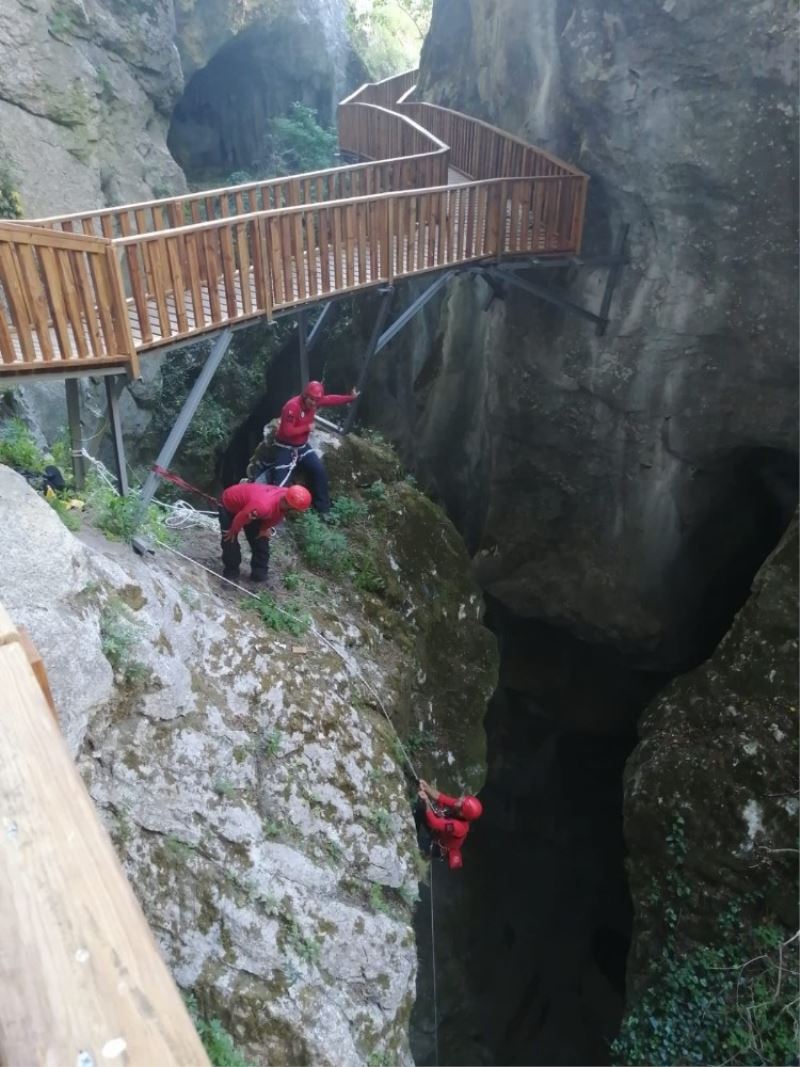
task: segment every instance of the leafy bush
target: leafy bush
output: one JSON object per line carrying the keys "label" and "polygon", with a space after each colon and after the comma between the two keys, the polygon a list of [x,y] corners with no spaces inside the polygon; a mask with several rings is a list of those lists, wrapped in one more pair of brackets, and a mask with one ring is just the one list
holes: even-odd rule
{"label": "leafy bush", "polygon": [[386,580],[377,568],[375,563],[369,556],[362,556],[357,566],[354,576],[354,583],[356,587],[362,590],[380,595],[386,591]]}
{"label": "leafy bush", "polygon": [[233,1039],[217,1017],[208,1019],[202,1016],[194,994],[185,994],[184,999],[192,1021],[211,1062],[214,1067],[253,1067],[236,1049]]}
{"label": "leafy bush", "polygon": [[0,164],[0,218],[17,219],[23,217],[23,212],[21,198],[8,169],[5,165]]}
{"label": "leafy bush", "polygon": [[45,463],[44,458],[29,429],[21,419],[13,418],[6,422],[0,429],[0,462],[20,470],[25,470],[37,472],[43,470]]}
{"label": "leafy bush", "polygon": [[[681,958],[673,945],[666,945],[657,963],[656,977],[626,1016],[619,1036],[611,1047],[615,1063],[664,1065],[677,1064],[796,1064],[800,1026],[797,1009],[799,989],[796,952],[788,949],[778,928],[765,923],[753,932],[753,940],[743,937],[717,947],[699,947]],[[762,951],[754,957],[748,955],[760,947]]]}
{"label": "leafy bush", "polygon": [[312,965],[318,963],[320,955],[321,943],[318,939],[305,936],[295,920],[289,920],[288,938],[289,943],[294,950],[303,960]]}
{"label": "leafy bush", "polygon": [[323,523],[315,512],[307,511],[292,521],[291,528],[303,556],[310,566],[315,567],[332,574],[340,574],[351,566],[352,562],[346,537],[342,532]]}
{"label": "leafy bush", "polygon": [[297,101],[291,107],[288,116],[274,118],[270,124],[272,143],[273,166],[276,174],[293,174],[324,169],[334,165],[337,143],[336,131],[322,127],[317,120],[317,112]]}
{"label": "leafy bush", "polygon": [[110,539],[130,542],[137,533],[141,532],[156,540],[170,544],[175,543],[175,534],[166,526],[163,515],[156,505],[149,505],[144,509],[138,495],[132,493],[125,497],[119,496],[113,488],[98,480],[90,479],[90,488],[87,503],[95,523]]}
{"label": "leafy bush", "polygon": [[374,831],[383,839],[388,839],[392,829],[392,825],[390,813],[381,807],[370,812],[367,818]]}
{"label": "leafy bush", "polygon": [[384,482],[380,479],[378,479],[369,486],[365,491],[365,495],[374,500],[383,500],[386,495],[386,487]]}
{"label": "leafy bush", "polygon": [[665,841],[671,864],[664,882],[650,886],[644,900],[650,907],[660,906],[664,923],[664,942],[660,953],[651,966],[650,981],[624,1017],[620,1033],[611,1048],[614,1063],[663,1065],[728,1064],[796,1064],[800,1031],[800,971],[797,934],[785,941],[780,928],[768,921],[754,928],[742,920],[741,906],[735,901],[718,915],[714,943],[683,950],[678,937],[681,908],[693,893],[682,870],[687,852],[683,816],[676,815]]}
{"label": "leafy bush", "polygon": [[337,526],[348,527],[366,518],[368,510],[364,503],[354,498],[344,496],[338,498],[332,505],[329,515],[329,522]]}
{"label": "leafy bush", "polygon": [[242,601],[242,607],[256,612],[262,620],[269,628],[278,632],[288,632],[298,637],[308,631],[310,623],[310,618],[295,602],[285,601],[280,605],[269,592],[264,592],[255,597]]}

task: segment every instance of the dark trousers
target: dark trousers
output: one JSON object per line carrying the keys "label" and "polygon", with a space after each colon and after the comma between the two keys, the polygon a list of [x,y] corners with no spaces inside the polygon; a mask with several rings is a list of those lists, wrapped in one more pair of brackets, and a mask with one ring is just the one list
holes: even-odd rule
{"label": "dark trousers", "polygon": [[[308,480],[314,508],[320,514],[327,514],[331,506],[327,473],[321,458],[308,444],[297,447],[275,443],[275,457],[269,479],[271,484],[286,485],[290,483],[295,472],[302,471]],[[291,466],[297,457],[294,468]]]}
{"label": "dark trousers", "polygon": [[[256,580],[263,580],[267,579],[270,554],[269,539],[257,537],[261,523],[259,519],[245,525],[243,529],[251,550],[251,577]],[[238,573],[242,556],[238,538],[233,541],[221,540],[223,566],[227,577]],[[230,528],[235,516],[224,507],[220,505],[219,512],[220,527],[223,534]]]}
{"label": "dark trousers", "polygon": [[434,839],[425,819],[425,815],[426,807],[418,797],[413,810],[417,836],[418,846],[423,855],[430,856],[434,849]]}

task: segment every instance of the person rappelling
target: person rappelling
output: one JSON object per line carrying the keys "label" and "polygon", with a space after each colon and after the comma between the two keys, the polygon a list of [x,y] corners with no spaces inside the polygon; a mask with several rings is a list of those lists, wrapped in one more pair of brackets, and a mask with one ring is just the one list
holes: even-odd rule
{"label": "person rappelling", "polygon": [[[460,869],[463,865],[461,850],[469,832],[471,823],[480,817],[483,810],[481,802],[473,795],[451,797],[437,790],[420,778],[417,809],[415,813],[422,851],[428,854],[437,850],[441,856],[446,857],[450,869]],[[424,827],[429,832],[429,836],[421,833]]]}
{"label": "person rappelling", "polygon": [[228,487],[222,494],[219,514],[223,568],[223,577],[232,580],[238,579],[241,560],[241,551],[237,535],[243,530],[251,549],[251,579],[256,582],[267,581],[270,555],[269,539],[275,528],[290,511],[306,511],[311,504],[311,493],[303,486],[281,487],[261,484],[241,483]]}
{"label": "person rappelling", "polygon": [[354,388],[348,395],[325,394],[323,385],[318,381],[310,381],[304,388],[301,394],[290,399],[284,404],[275,439],[274,460],[268,479],[271,484],[282,486],[286,484],[296,469],[303,471],[310,481],[314,509],[321,516],[326,516],[331,507],[327,474],[321,456],[307,443],[318,408],[350,404],[360,393]]}

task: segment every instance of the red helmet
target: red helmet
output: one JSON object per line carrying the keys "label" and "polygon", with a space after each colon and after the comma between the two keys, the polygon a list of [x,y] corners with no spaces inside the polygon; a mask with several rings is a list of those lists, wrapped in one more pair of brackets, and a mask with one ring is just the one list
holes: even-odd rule
{"label": "red helmet", "polygon": [[299,485],[293,485],[287,489],[285,499],[288,507],[294,510],[303,511],[307,510],[311,504],[312,497],[308,489]]}
{"label": "red helmet", "polygon": [[322,383],[313,379],[307,383],[303,390],[302,396],[318,400],[324,396],[324,388]]}
{"label": "red helmet", "polygon": [[477,819],[481,816],[483,810],[482,805],[478,798],[470,795],[463,798],[459,808],[459,813],[464,820],[469,821],[473,821]]}

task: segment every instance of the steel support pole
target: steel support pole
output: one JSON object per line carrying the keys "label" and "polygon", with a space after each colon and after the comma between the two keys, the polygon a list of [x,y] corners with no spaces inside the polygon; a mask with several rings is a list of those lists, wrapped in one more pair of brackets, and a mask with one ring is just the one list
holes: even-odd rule
{"label": "steel support pole", "polygon": [[309,365],[307,341],[307,330],[306,313],[304,310],[300,310],[297,315],[297,320],[299,351],[300,377],[300,391],[302,392],[309,380]]}
{"label": "steel support pole", "polygon": [[599,338],[605,334],[613,293],[621,273],[624,260],[625,245],[629,228],[628,224],[623,224],[620,230],[616,247],[612,253],[612,264],[609,271],[600,311],[600,321],[596,328],[596,334]]}
{"label": "steel support pole", "polygon": [[409,306],[381,336],[374,352],[380,352],[430,300],[454,275],[454,271],[448,271],[441,275],[423,292]]}
{"label": "steel support pole", "polygon": [[107,408],[111,432],[116,476],[119,494],[126,497],[129,492],[124,445],[119,410],[119,396],[127,380],[127,376],[118,376],[108,376],[104,379],[107,402]]}
{"label": "steel support pole", "polygon": [[71,446],[71,457],[74,482],[77,489],[83,489],[85,485],[85,461],[83,455],[83,444],[80,405],[80,388],[79,379],[73,378],[65,381],[66,398],[68,422]]}
{"label": "steel support pole", "polygon": [[[159,453],[155,465],[168,468],[200,403],[220,363],[227,351],[233,336],[231,329],[226,329],[216,340],[211,351],[182,408],[175,423]],[[142,505],[146,506],[152,499],[158,486],[159,477],[152,471],[147,478],[141,494]]]}
{"label": "steel support pole", "polygon": [[[373,328],[369,343],[364,355],[356,388],[360,394],[366,380],[370,363],[377,349],[394,293],[394,286],[388,286],[383,289],[383,296]],[[343,427],[343,433],[347,434],[351,431],[357,411],[360,397],[358,395],[350,405]]]}
{"label": "steel support pole", "polygon": [[605,323],[605,319],[562,296],[558,292],[517,277],[515,273],[501,268],[492,268],[491,272],[494,276],[503,280],[530,294],[534,295],[587,319],[596,324]]}

